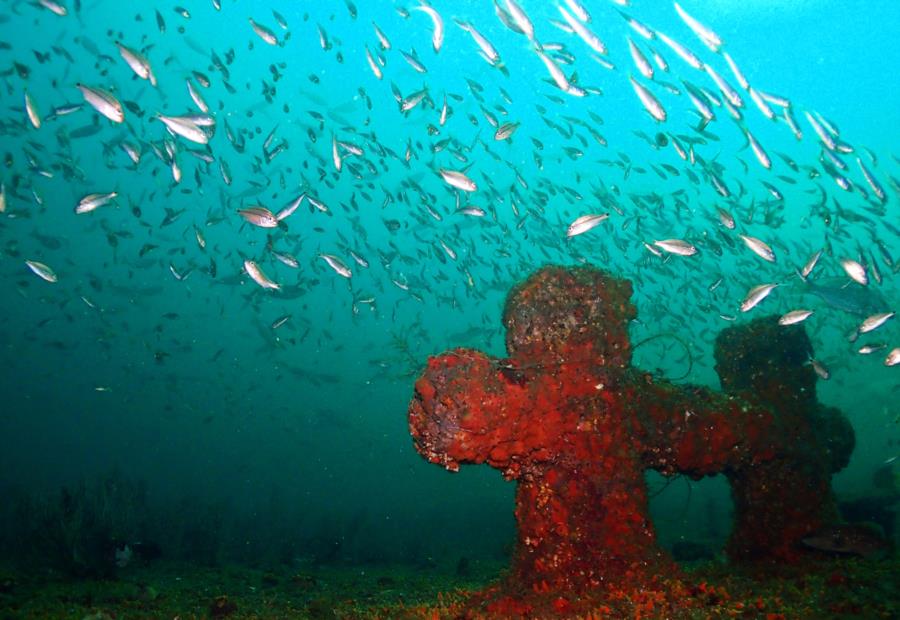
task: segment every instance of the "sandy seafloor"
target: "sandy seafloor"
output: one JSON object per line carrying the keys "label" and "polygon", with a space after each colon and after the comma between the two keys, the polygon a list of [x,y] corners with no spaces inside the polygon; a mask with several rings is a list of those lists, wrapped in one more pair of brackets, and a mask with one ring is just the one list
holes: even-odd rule
{"label": "sandy seafloor", "polygon": [[[494,582],[505,566],[475,562],[460,576],[453,567],[369,566],[285,567],[269,570],[229,566],[203,567],[164,563],[125,569],[116,579],[71,581],[50,574],[30,575],[0,571],[0,620],[66,618],[82,620],[158,618],[182,619],[223,618],[401,619],[406,618],[447,619],[459,617],[468,594]],[[578,618],[763,618],[767,620],[802,618],[900,618],[900,560],[893,558],[874,561],[851,559],[824,560],[808,570],[798,567],[786,568],[774,575],[770,570],[756,575],[715,563],[701,563],[686,567],[683,579],[666,582],[663,590],[613,594]]]}

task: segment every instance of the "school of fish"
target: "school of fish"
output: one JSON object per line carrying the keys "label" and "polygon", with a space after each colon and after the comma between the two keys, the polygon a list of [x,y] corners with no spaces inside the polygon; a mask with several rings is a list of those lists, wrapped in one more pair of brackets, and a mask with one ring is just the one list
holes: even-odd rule
{"label": "school of fish", "polygon": [[[900,333],[894,320],[900,271],[897,154],[879,155],[841,133],[835,121],[767,88],[765,75],[749,75],[705,19],[675,2],[632,3],[628,0],[495,0],[475,5],[413,0],[394,5],[389,19],[349,0],[281,11],[217,0],[188,8],[148,3],[121,8],[121,24],[103,23],[99,39],[82,31],[93,16],[87,3],[40,0],[4,8],[3,30],[19,22],[54,35],[29,40],[29,50],[4,42],[0,56],[7,101],[0,122],[6,153],[0,180],[0,235],[4,277],[29,298],[37,285],[56,288],[32,296],[65,306],[71,301],[96,311],[103,290],[128,285],[120,272],[87,272],[45,228],[50,219],[84,231],[67,242],[104,249],[115,263],[173,287],[208,280],[223,297],[238,290],[258,317],[270,316],[261,332],[296,330],[295,344],[313,329],[335,340],[332,318],[346,309],[356,322],[368,314],[383,331],[401,329],[428,339],[427,322],[465,307],[487,320],[483,300],[494,299],[535,268],[548,263],[600,265],[633,280],[641,311],[636,330],[678,332],[692,322],[708,326],[706,344],[729,322],[778,309],[782,326],[804,323],[815,339],[838,329],[842,345],[809,362],[824,379],[832,364],[845,367],[878,357],[881,365],[900,366]],[[396,308],[404,303],[419,304],[421,321],[399,327]],[[324,290],[331,307],[303,311],[298,300]],[[681,30],[658,31],[653,23],[675,18]],[[75,195],[62,209],[58,182]],[[722,135],[744,146],[735,150],[722,145]]]}

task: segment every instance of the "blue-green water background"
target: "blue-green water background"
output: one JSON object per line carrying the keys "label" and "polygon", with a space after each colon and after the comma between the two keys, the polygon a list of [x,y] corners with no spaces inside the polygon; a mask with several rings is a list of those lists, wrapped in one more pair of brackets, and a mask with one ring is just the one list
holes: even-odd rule
{"label": "blue-green water background", "polygon": [[[688,381],[716,386],[711,342],[751,286],[771,280],[786,283],[747,317],[808,307],[817,313],[804,324],[833,377],[819,386],[820,399],[845,411],[857,433],[857,451],[834,483],[842,495],[867,492],[874,467],[899,451],[898,371],[883,366],[884,353],[860,357],[845,336],[860,321],[804,294],[792,272],[828,240],[834,252],[823,258],[816,275],[842,276],[838,260],[880,241],[900,260],[900,239],[866,212],[859,193],[843,193],[826,175],[811,181],[787,168],[775,152],[785,152],[802,165],[816,166],[819,149],[799,110],[814,109],[838,125],[843,140],[878,154],[878,165],[869,165],[889,194],[884,220],[899,224],[896,188],[900,98],[895,81],[900,5],[895,1],[683,2],[684,7],[718,32],[752,84],[792,99],[806,138],[798,144],[784,125],[763,119],[745,93],[747,125],[770,152],[774,170],[761,169],[724,109],[708,129],[722,138],[696,149],[722,164],[736,202],[722,200],[708,183],[693,185],[685,176],[660,178],[650,164],[686,167],[671,148],[655,151],[632,132],[691,134],[691,102],[654,87],[670,116],[660,127],[645,113],[629,85],[628,34],[645,47],[606,0],[585,1],[618,69],[604,70],[580,41],[548,23],[558,17],[552,4],[523,0],[542,42],[563,41],[575,57],[579,83],[603,88],[604,96],[568,97],[546,82],[547,72],[524,38],[503,28],[489,2],[433,2],[446,21],[443,50],[432,52],[430,22],[424,12],[401,18],[394,3],[358,1],[355,20],[343,2],[225,2],[220,12],[209,2],[186,3],[190,20],[176,14],[173,4],[93,2],[63,18],[20,1],[2,3],[0,68],[25,63],[31,75],[4,74],[2,116],[8,210],[0,220],[3,319],[0,328],[0,485],[40,494],[117,469],[127,478],[146,480],[151,503],[170,516],[169,527],[216,512],[230,550],[251,540],[267,553],[281,544],[300,555],[309,540],[348,533],[340,554],[348,559],[503,555],[512,537],[512,486],[484,466],[451,475],[419,458],[409,439],[405,413],[415,376],[428,355],[463,344],[503,355],[500,313],[507,288],[544,264],[590,262],[633,280],[640,321],[631,326],[633,340],[670,332],[690,343],[694,363]],[[226,187],[217,170],[182,152],[177,158],[185,174],[179,186],[145,143],[167,136],[154,114],[193,111],[184,81],[194,69],[211,77],[212,87],[201,90],[219,124],[211,152],[228,163],[235,181]],[[717,484],[698,486],[689,499],[680,483],[653,500],[659,518],[662,537],[720,538],[727,533],[727,492]],[[90,107],[31,129],[23,109],[26,87],[44,116],[55,106],[81,101],[76,82],[108,88],[147,112],[116,127],[101,117],[102,131],[61,148],[58,136],[92,123]],[[775,265],[762,262],[738,241],[718,257],[704,239],[723,240],[714,205],[728,207],[739,219],[769,196],[758,180],[773,182],[786,196],[781,227],[739,223],[739,230],[770,242],[779,258]],[[299,270],[280,265],[266,250],[267,231],[244,224],[235,210],[255,203],[279,209],[304,190],[328,204],[330,215],[302,206],[273,237],[276,248],[297,255]],[[432,144],[449,136],[474,149],[467,154],[479,191],[462,198],[489,211],[481,220],[456,214],[454,193],[435,172],[439,167],[462,168],[447,151],[432,154]],[[735,84],[726,64],[702,47],[667,2],[633,1],[629,13],[685,43]],[[674,341],[660,340],[639,349],[635,363],[677,377],[688,369],[684,352]],[[847,210],[872,217],[874,225],[842,219],[830,229],[810,214],[818,183]],[[361,165],[361,180],[331,165],[331,135],[362,146],[375,171]],[[135,78],[112,44],[117,39],[147,52],[160,83],[157,89]],[[451,16],[468,19],[497,46],[510,75],[489,66]],[[502,120],[522,122],[511,142],[497,142],[465,79],[482,84],[485,107]],[[243,258],[255,258],[272,279],[303,292],[290,298],[261,290],[240,271]],[[673,237],[689,239],[701,250],[694,258],[650,256],[640,242]],[[292,36],[283,47],[266,46],[247,25],[250,16],[282,36],[270,9],[284,15]],[[374,79],[363,48],[378,50],[372,20],[392,39],[382,82]],[[404,117],[391,93],[392,81],[406,95],[427,85],[437,108],[420,106]],[[579,214],[612,211],[609,222],[567,243],[565,228]],[[72,208],[86,193],[119,191],[118,205],[77,217]],[[537,105],[555,122],[568,127],[567,116],[586,121],[609,142],[602,148],[580,125],[569,140],[543,123]],[[666,81],[714,85],[656,42],[672,68]],[[264,138],[275,128],[289,150],[256,170]],[[464,96],[438,135],[429,136],[445,93]],[[211,48],[222,58],[233,47],[230,95],[210,63]],[[355,269],[349,284],[316,256],[335,253]],[[51,285],[27,271],[25,258],[51,264],[60,280]],[[628,197],[651,192],[666,198],[661,212],[646,213]],[[123,138],[146,145],[136,171],[116,144]],[[897,308],[897,277],[882,264],[881,294]],[[225,119],[233,130],[246,133],[247,152],[237,153],[225,138]],[[429,73],[417,75],[396,50],[415,48]],[[900,323],[893,321],[872,339],[900,346]],[[281,75],[272,104],[261,95],[275,62]],[[60,161],[83,170],[83,179],[65,180]],[[186,211],[173,225],[160,227],[166,208]],[[535,166],[533,137],[542,142],[543,171]],[[643,169],[624,177],[621,154]],[[408,168],[399,161],[411,140],[415,152]],[[379,160],[374,140],[399,157]],[[332,48],[322,50],[316,25],[326,30]],[[671,194],[684,188],[686,207],[676,208]],[[352,262],[349,249],[370,261],[367,270]],[[276,331],[269,324],[285,313],[293,318]],[[165,17],[166,33],[157,31],[154,8]],[[194,241],[194,226],[206,236],[205,252]],[[456,261],[445,256],[439,240],[458,252]],[[375,305],[355,304],[354,297],[374,296]],[[853,182],[866,186],[851,157]],[[795,186],[777,180],[778,173],[799,179]],[[408,183],[412,179],[429,194],[423,199]],[[169,265],[192,274],[180,282]],[[55,45],[68,51],[74,63],[51,50]],[[206,272],[211,256],[217,264],[216,278]],[[141,259],[146,242],[160,246]],[[434,221],[423,201],[444,217]],[[256,193],[250,181],[272,185]],[[572,160],[564,147],[584,152]],[[52,54],[40,64],[34,52]],[[308,112],[325,115],[322,126]]]}

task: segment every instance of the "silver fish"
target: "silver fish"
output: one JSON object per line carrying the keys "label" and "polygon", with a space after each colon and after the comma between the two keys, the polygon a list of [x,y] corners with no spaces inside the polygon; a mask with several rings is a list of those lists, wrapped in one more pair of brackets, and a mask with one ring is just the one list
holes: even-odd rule
{"label": "silver fish", "polygon": [[722,39],[714,32],[687,13],[676,1],[674,4],[676,11],[685,23],[712,52],[718,53],[723,43]]}
{"label": "silver fish", "polygon": [[376,35],[379,40],[380,45],[383,50],[387,50],[391,49],[391,44],[388,38],[375,22],[373,20],[373,25]]}
{"label": "silver fish", "polygon": [[256,262],[248,259],[244,261],[244,270],[258,285],[267,290],[280,290],[281,286],[267,277]]}
{"label": "silver fish", "polygon": [[157,118],[166,125],[169,130],[178,135],[198,144],[208,144],[210,136],[202,129],[189,117],[178,117],[159,114]]}
{"label": "silver fish", "polygon": [[106,90],[95,87],[91,87],[80,83],[75,86],[81,91],[85,101],[89,104],[99,113],[115,123],[122,123],[124,120],[124,110],[119,100]]}
{"label": "silver fish", "polygon": [[464,21],[456,20],[456,23],[464,30],[470,34],[477,44],[484,59],[491,65],[498,65],[500,61],[500,57],[499,53],[489,40],[482,34],[471,24]]}
{"label": "silver fish", "polygon": [[426,13],[431,19],[433,23],[432,43],[435,53],[439,52],[442,46],[444,37],[444,23],[442,18],[438,12],[433,8],[425,4],[415,7],[411,10],[417,10]]}
{"label": "silver fish", "polygon": [[54,0],[38,0],[40,5],[50,11],[59,16],[67,16],[67,11],[66,7],[59,3]]}
{"label": "silver fish", "polygon": [[732,215],[727,211],[717,206],[717,211],[720,223],[727,228],[733,230],[735,227],[735,221]]}
{"label": "silver fish", "polygon": [[859,333],[867,333],[873,331],[895,316],[895,312],[888,312],[884,313],[881,313],[869,316],[863,320],[858,329]]}
{"label": "silver fish", "polygon": [[884,364],[886,366],[893,366],[900,365],[900,346],[890,351],[885,359]]}
{"label": "silver fish", "polygon": [[464,173],[457,171],[445,169],[440,169],[439,173],[445,182],[455,188],[469,192],[477,191],[477,185],[467,176]]}
{"label": "silver fish", "polygon": [[575,33],[594,51],[602,55],[606,55],[608,51],[606,46],[601,39],[582,22],[574,17],[562,6],[557,6],[558,9],[565,20]]}
{"label": "silver fish", "polygon": [[523,9],[519,6],[515,0],[505,0],[506,9],[513,22],[524,35],[531,41],[535,41],[533,23]]}
{"label": "silver fish", "polygon": [[800,309],[791,311],[781,316],[778,321],[778,324],[784,326],[796,324],[805,320],[814,312],[810,310]]}
{"label": "silver fish", "polygon": [[75,213],[80,215],[91,212],[102,206],[104,206],[118,196],[117,192],[111,192],[109,193],[95,193],[84,196],[75,207]]}
{"label": "silver fish", "polygon": [[807,262],[803,267],[801,271],[801,276],[803,279],[807,278],[815,267],[818,261],[822,254],[822,249],[813,254]]}
{"label": "silver fish", "polygon": [[508,122],[500,125],[495,132],[494,139],[498,141],[503,141],[509,139],[515,132],[518,128],[520,124],[519,122]]}
{"label": "silver fish", "polygon": [[590,214],[579,217],[570,224],[567,230],[566,237],[572,237],[582,234],[594,228],[609,217],[609,213],[605,213],[603,214]]}
{"label": "silver fish", "polygon": [[765,283],[751,288],[741,304],[740,309],[743,312],[747,312],[756,306],[772,292],[778,285],[777,283]]}
{"label": "silver fish", "polygon": [[294,213],[306,197],[306,193],[303,193],[278,212],[275,217],[278,221],[282,221]]}
{"label": "silver fish", "polygon": [[26,91],[24,95],[26,112],[28,118],[30,122],[35,129],[39,129],[41,126],[41,117],[29,93]]}
{"label": "silver fish", "polygon": [[883,349],[888,345],[881,343],[879,344],[868,344],[863,346],[858,349],[858,353],[864,355],[868,355],[876,352]]}
{"label": "silver fish", "polygon": [[629,49],[632,59],[642,76],[648,80],[652,80],[654,75],[654,71],[652,66],[641,50],[639,49],[630,36],[628,38]]}
{"label": "silver fish", "polygon": [[378,80],[380,80],[383,78],[383,74],[382,70],[380,66],[371,53],[367,46],[365,46],[365,51],[368,63],[373,73]]}
{"label": "silver fish", "polygon": [[238,210],[238,212],[245,220],[254,225],[264,228],[276,228],[279,223],[278,218],[267,208],[260,206],[253,206],[248,208]]}
{"label": "silver fish", "polygon": [[652,244],[670,253],[671,253],[683,256],[691,256],[697,253],[697,249],[694,245],[679,239],[667,239],[665,240],[656,240]]}
{"label": "silver fish", "polygon": [[157,87],[157,79],[147,58],[137,51],[126,46],[117,40],[115,43],[121,56],[138,77],[148,80],[152,87]]}
{"label": "silver fish", "polygon": [[339,258],[333,255],[327,254],[320,254],[319,257],[321,258],[339,275],[346,278],[351,278],[352,272],[348,266]]}
{"label": "silver fish", "polygon": [[821,362],[815,359],[810,359],[810,363],[818,376],[823,380],[828,380],[830,377],[830,372],[826,366]]}
{"label": "silver fish", "polygon": [[742,234],[740,237],[750,250],[768,262],[775,262],[775,256],[773,251],[769,245],[757,238]]}
{"label": "silver fish", "polygon": [[667,117],[666,112],[662,105],[655,95],[632,77],[629,77],[634,90],[647,112],[658,122],[664,122]]}
{"label": "silver fish", "polygon": [[251,18],[248,18],[252,29],[263,41],[270,45],[275,46],[279,45],[277,37],[271,29],[258,23]]}
{"label": "silver fish", "polygon": [[848,276],[856,282],[864,286],[868,284],[868,279],[865,267],[857,261],[850,259],[841,259],[841,265]]}
{"label": "silver fish", "polygon": [[57,274],[47,265],[38,261],[26,260],[25,262],[31,271],[46,281],[52,283],[58,282]]}

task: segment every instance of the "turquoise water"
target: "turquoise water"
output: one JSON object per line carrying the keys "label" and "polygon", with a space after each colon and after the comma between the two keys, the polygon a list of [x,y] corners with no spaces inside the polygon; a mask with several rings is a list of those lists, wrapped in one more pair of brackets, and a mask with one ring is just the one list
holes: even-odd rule
{"label": "turquoise water", "polygon": [[[851,3],[808,0],[785,7],[759,1],[682,2],[685,9],[715,31],[753,88],[788,99],[804,137],[798,142],[784,121],[768,121],[744,90],[740,125],[720,106],[702,134],[683,79],[722,98],[710,76],[684,63],[663,41],[641,39],[618,10],[679,41],[739,88],[723,56],[706,48],[667,2],[587,2],[591,28],[609,48],[606,69],[580,38],[557,27],[561,15],[552,4],[523,0],[536,36],[570,82],[590,91],[583,98],[559,90],[527,38],[506,28],[487,2],[433,2],[445,25],[442,46],[434,53],[432,20],[413,3],[238,3],[185,3],[189,19],[172,4],[69,3],[64,17],[36,4],[9,1],[0,7],[4,212],[0,218],[4,319],[0,325],[0,481],[10,498],[53,498],[60,488],[115,475],[120,485],[145,484],[147,512],[121,520],[119,538],[154,536],[170,554],[209,558],[455,561],[460,555],[504,557],[513,539],[512,487],[485,466],[450,475],[417,456],[408,435],[405,409],[426,356],[460,345],[504,355],[501,308],[508,288],[545,264],[594,264],[633,280],[639,317],[630,329],[634,343],[660,333],[678,337],[657,339],[638,349],[634,363],[672,378],[719,387],[711,362],[714,336],[734,322],[805,307],[815,312],[804,324],[831,379],[819,383],[820,400],[844,410],[858,434],[852,464],[834,480],[839,496],[877,493],[872,472],[900,451],[899,371],[884,364],[888,351],[900,345],[900,322],[894,319],[852,344],[847,337],[863,319],[811,294],[794,272],[824,248],[810,280],[839,287],[850,281],[839,261],[862,261],[883,311],[898,308],[900,98],[893,83],[900,5],[889,0]],[[728,532],[728,491],[716,481],[674,483],[654,499],[655,513],[680,515],[657,523],[664,542],[683,536],[719,542]],[[207,104],[216,129],[207,147],[170,134],[156,115],[200,114],[185,85],[188,78]],[[820,162],[824,150],[804,112],[818,112],[836,132],[827,136],[855,150],[840,156],[854,189],[843,191]],[[248,224],[237,210],[261,204],[275,213],[304,193],[323,206],[304,203],[277,228]],[[124,123],[113,123],[85,102],[77,83],[106,89],[124,104]],[[629,57],[628,36],[648,55],[657,50],[670,67],[645,80]],[[139,79],[119,54],[115,41],[145,53],[159,84]],[[471,22],[499,51],[504,71],[480,58],[475,41],[452,18]],[[654,122],[632,89],[630,75],[650,89],[668,113],[665,123]],[[696,246],[694,256],[656,255],[643,245],[674,237]],[[595,229],[567,240],[568,224],[590,212],[611,214]],[[781,284],[758,306],[745,314],[738,308],[751,287],[768,282]],[[84,195],[111,192],[118,197],[88,214],[73,212]],[[774,264],[751,253],[737,234],[760,238],[774,249]],[[465,172],[478,189],[459,191],[441,179],[441,168]],[[773,163],[767,171],[748,148],[742,125],[762,144]],[[253,259],[281,291],[262,289],[243,269]],[[519,124],[510,140],[495,140],[491,119]],[[392,90],[406,98],[425,87],[428,95],[404,115]],[[180,542],[200,528],[212,533],[202,551]],[[28,269],[26,259],[50,266],[57,280],[50,283]],[[272,30],[282,45],[268,45],[251,27],[248,18]],[[859,156],[887,196],[880,202],[861,173]],[[720,175],[731,195],[717,193],[700,160]],[[692,166],[670,144],[673,135],[699,159]],[[353,273],[345,279],[320,256],[338,257]],[[380,81],[367,62],[366,49],[385,60]],[[26,90],[43,122],[35,129],[24,106]],[[735,231],[721,225],[717,206],[738,220]],[[173,150],[182,178],[175,184],[165,144]],[[417,72],[399,51],[416,54],[427,72]],[[870,356],[856,353],[864,342],[886,345]],[[139,164],[128,158],[123,141],[141,149]],[[296,257],[296,269],[278,260],[271,249]],[[53,109],[72,103],[82,108],[54,118]],[[340,145],[341,171],[333,162],[333,137]],[[484,218],[458,212],[466,206],[481,208]],[[382,50],[373,21],[391,42]],[[15,514],[3,515],[14,530],[22,524]],[[132,506],[138,492],[116,501]]]}

